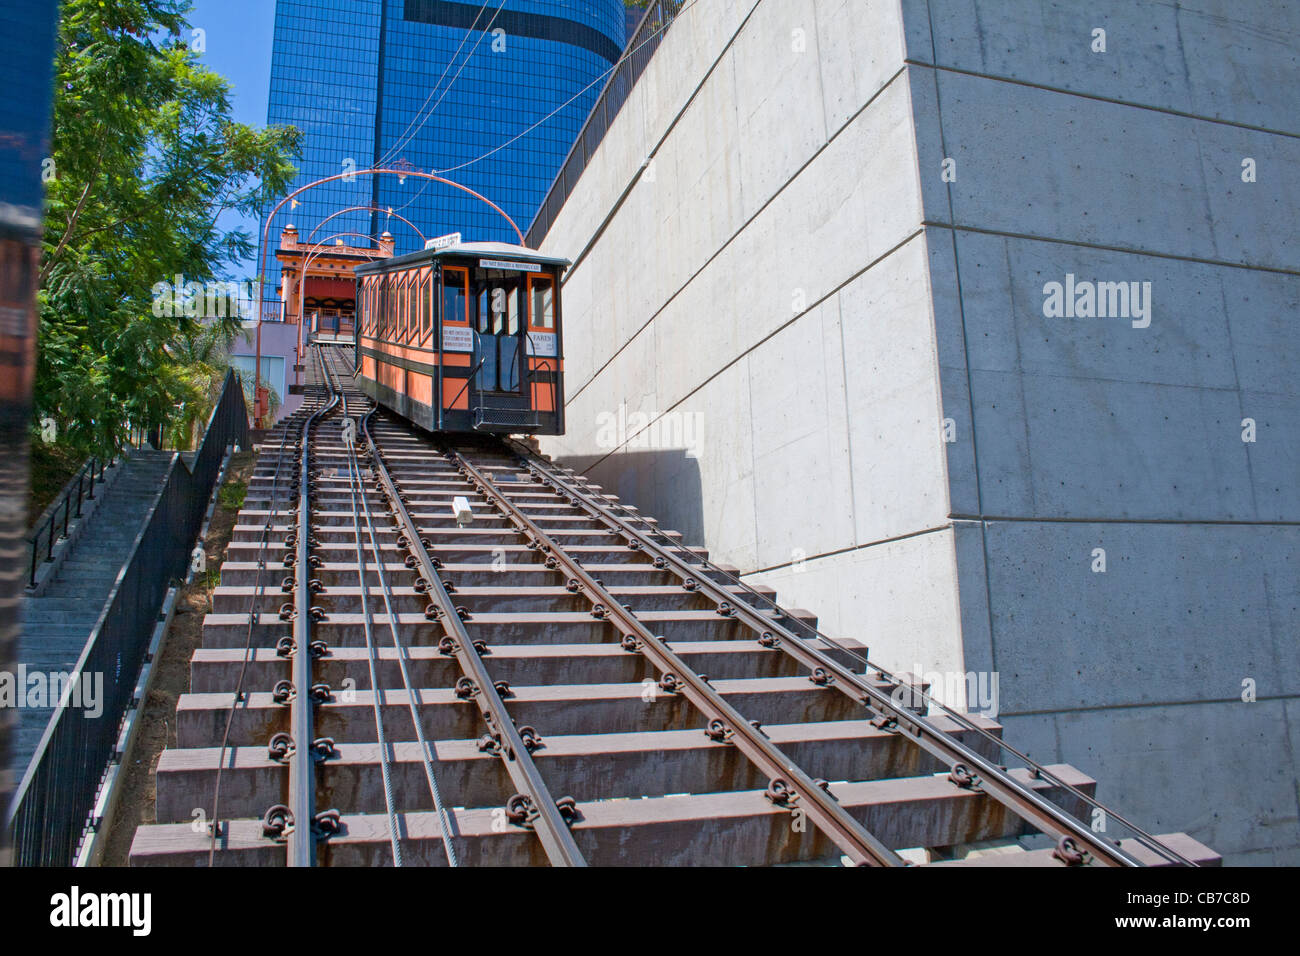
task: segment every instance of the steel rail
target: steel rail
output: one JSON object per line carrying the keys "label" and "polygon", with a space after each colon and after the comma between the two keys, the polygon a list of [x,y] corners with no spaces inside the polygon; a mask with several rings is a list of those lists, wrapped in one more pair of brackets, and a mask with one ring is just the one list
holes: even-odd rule
{"label": "steel rail", "polygon": [[595,577],[565,551],[460,452],[448,446],[446,453],[476,488],[542,552],[556,560],[570,579],[581,583],[579,589],[593,603],[593,614],[614,624],[624,634],[623,646],[646,657],[662,673],[661,684],[668,693],[681,693],[709,721],[717,736],[737,747],[770,781],[768,793],[775,803],[799,810],[857,865],[903,866],[906,862],[842,807],[826,786],[811,778],[674,652],[627,609]]}
{"label": "steel rail", "polygon": [[[406,646],[400,641],[396,624],[398,618],[392,604],[392,591],[381,561],[377,559],[377,570],[381,584],[391,639],[397,654],[397,662],[406,694],[414,730],[421,753],[423,765],[432,800],[442,828],[444,852],[451,867],[457,867],[459,863],[452,840],[454,833],[452,822],[442,799],[433,765],[436,755],[435,748],[425,739],[418,695],[409,673],[409,654]],[[380,555],[380,546],[373,524],[370,505],[367,500],[365,504],[368,535],[376,555]],[[374,414],[373,409],[366,417]]]}
{"label": "steel rail", "polygon": [[213,799],[213,815],[209,825],[210,841],[208,859],[208,867],[213,866],[217,841],[220,829],[219,805],[222,775],[235,710],[241,699],[243,685],[250,656],[253,629],[258,613],[258,603],[265,592],[266,555],[269,548],[269,538],[277,511],[276,497],[285,456],[289,426],[287,421],[281,431],[268,503],[268,512],[258,543],[256,576],[254,582],[254,592],[249,602],[248,622],[244,652],[237,678],[234,697],[228,714],[220,748],[215,776]]}
{"label": "steel rail", "polygon": [[[313,701],[311,685],[312,669],[311,651],[312,631],[311,579],[310,434],[312,427],[338,405],[339,395],[332,394],[328,403],[308,417],[302,428],[302,452],[299,464],[299,496],[296,526],[294,641],[291,670],[291,736],[295,748],[289,756],[289,806],[294,823],[288,830],[288,864],[295,867],[315,866],[314,800],[315,796],[315,766],[313,748]],[[317,356],[323,370],[325,359],[317,345]]]}
{"label": "steel rail", "polygon": [[[360,515],[361,503],[358,499],[357,489],[362,483],[354,442],[349,440],[345,430],[342,436],[348,461],[348,475],[356,554],[358,581],[371,690],[372,706],[380,757],[380,765],[392,856],[395,869],[402,867],[403,863],[391,776],[391,757],[384,729],[380,699],[377,653],[373,633],[373,617],[370,607]],[[348,417],[347,397],[337,385],[333,370],[326,367],[325,373],[331,384],[342,396],[342,415],[346,421]],[[382,557],[377,553],[377,561],[382,562]]]}
{"label": "steel rail", "polygon": [[[1036,779],[1041,778],[1062,789],[1089,806],[1102,812],[1108,822],[1119,824],[1136,841],[1171,863],[1191,867],[1200,866],[1120,814],[1049,770],[969,718],[933,697],[918,684],[909,686],[909,697],[932,707],[956,723],[964,730],[979,737],[1023,763]],[[806,633],[859,662],[868,670],[875,670],[883,683],[903,684],[899,677],[801,619],[790,621]],[[722,583],[742,589],[746,597],[778,612],[784,611],[772,598],[758,591],[751,585],[722,568],[702,560],[698,564],[682,559],[682,566],[701,574],[709,570],[723,579]],[[663,544],[666,539],[661,530],[650,525],[644,516],[633,513],[625,506],[610,504],[610,512],[622,511],[630,525],[638,521],[643,526],[637,529],[650,540]],[[737,600],[733,594],[728,600]]]}
{"label": "steel rail", "polygon": [[[354,441],[350,446],[350,466],[355,468],[356,479],[365,515],[369,540],[376,557],[376,568],[383,596],[388,625],[408,703],[430,793],[444,835],[443,848],[450,867],[456,867],[460,864],[452,842],[453,826],[441,795],[433,765],[437,754],[425,738],[417,693],[409,671],[409,655],[407,647],[401,642],[397,629],[397,617],[392,604],[393,593],[385,572],[382,554],[373,521],[373,510],[361,476],[361,468]],[[371,678],[372,698],[379,727],[379,681],[372,663]],[[368,589],[363,572],[361,578],[362,600],[367,609],[367,625],[369,625]],[[361,425],[363,431],[375,410],[373,406],[363,418]],[[358,530],[359,567],[364,568],[360,534]],[[396,818],[390,811],[390,824],[396,827]],[[388,783],[386,761],[384,767],[386,787]],[[344,393],[344,413],[346,417],[346,393]],[[354,502],[354,520],[358,514]],[[386,789],[386,799],[391,795]],[[384,761],[388,757],[384,749]]]}
{"label": "steel rail", "polygon": [[469,683],[469,695],[477,707],[514,786],[529,801],[532,827],[553,866],[585,866],[586,862],[529,751],[506,707],[446,588],[392,477],[368,425],[362,425],[376,475],[402,532],[401,537],[407,543],[432,600],[437,619],[452,642],[451,650]]}
{"label": "steel rail", "polygon": [[609,528],[682,578],[692,578],[698,590],[721,606],[725,601],[733,610],[735,617],[757,632],[777,636],[776,646],[816,674],[819,668],[830,684],[852,699],[887,716],[885,729],[897,730],[955,771],[962,765],[977,775],[974,786],[1059,843],[1070,839],[1088,851],[1097,860],[1107,866],[1142,866],[1139,860],[1090,828],[977,752],[934,726],[930,721],[893,701],[889,696],[772,618],[766,617],[695,569],[672,552],[594,500],[591,495],[556,473],[555,469],[528,449],[511,441],[502,443],[541,480]]}

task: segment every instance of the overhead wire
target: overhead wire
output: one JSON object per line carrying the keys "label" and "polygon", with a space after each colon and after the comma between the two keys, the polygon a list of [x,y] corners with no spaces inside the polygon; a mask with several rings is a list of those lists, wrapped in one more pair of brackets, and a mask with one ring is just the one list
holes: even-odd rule
{"label": "overhead wire", "polygon": [[[492,17],[482,31],[455,74],[432,107],[416,127],[412,129],[415,117],[408,124],[407,128],[386,152],[380,163],[386,162],[409,143],[427,124],[466,68],[482,41],[489,33],[504,7],[506,0],[501,0]],[[438,86],[471,34],[474,30],[478,20],[477,15],[474,23],[466,32],[466,36],[448,64],[439,80]],[[420,116],[437,88],[436,84],[424,103],[416,113],[416,117]],[[479,16],[490,0],[486,0],[480,10]]]}
{"label": "overhead wire", "polygon": [[[664,22],[648,34],[635,48],[629,47],[618,60],[558,107],[503,143],[476,157],[456,165],[437,170],[437,174],[442,175],[460,170],[476,164],[505,149],[548,122],[619,68],[628,58],[638,52],[667,29],[668,23]],[[690,0],[676,12],[678,17],[697,4],[700,0]]]}
{"label": "overhead wire", "polygon": [[[504,142],[473,158],[452,166],[445,167],[434,172],[439,175],[445,175],[475,165],[508,148],[556,117],[598,84],[604,81],[621,66],[630,57],[634,55],[647,45],[662,35],[670,24],[665,21],[652,30],[634,47],[629,46],[615,63],[599,74],[564,102],[539,119]],[[404,210],[417,200],[428,187],[430,181],[426,180],[417,194],[397,209]],[[677,11],[675,16],[678,17],[697,4],[700,0],[690,0]],[[427,122],[433,111],[430,113],[415,131],[405,138],[405,143],[409,141]],[[457,76],[448,87],[448,92],[460,74],[459,70]],[[488,25],[488,30],[495,21],[495,14],[493,19]],[[406,129],[410,131],[410,123]],[[434,111],[438,107],[435,103]],[[461,70],[465,67],[463,63]]]}
{"label": "overhead wire", "polygon": [[376,161],[375,166],[379,167],[392,158],[392,154],[403,146],[403,138],[410,130],[416,119],[428,104],[468,40],[470,34],[476,27],[481,17],[491,0],[483,0],[474,20],[469,27],[452,57],[448,59],[447,64],[439,78],[431,89],[425,100],[417,110],[393,146],[388,149],[383,156]]}

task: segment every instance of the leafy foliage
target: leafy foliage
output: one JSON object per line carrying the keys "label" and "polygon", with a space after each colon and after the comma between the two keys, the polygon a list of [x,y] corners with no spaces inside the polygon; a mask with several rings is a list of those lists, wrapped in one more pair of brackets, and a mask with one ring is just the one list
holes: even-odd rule
{"label": "leafy foliage", "polygon": [[243,505],[247,490],[247,482],[233,479],[224,484],[219,491],[219,504],[228,510],[237,512]]}
{"label": "leafy foliage", "polygon": [[175,367],[174,392],[177,401],[169,423],[166,447],[178,448],[195,446],[219,397],[227,374],[229,350],[238,331],[226,321],[200,327],[192,333],[179,336],[168,348],[171,367]]}
{"label": "leafy foliage", "polygon": [[23,528],[30,528],[48,505],[52,502],[68,481],[74,477],[84,464],[84,458],[78,451],[58,442],[46,443],[33,442],[31,446],[30,467],[30,488]]}
{"label": "leafy foliage", "polygon": [[36,420],[48,415],[58,422],[61,439],[86,452],[107,453],[123,441],[129,426],[167,422],[177,436],[207,414],[198,407],[212,390],[213,364],[238,329],[238,318],[227,318],[208,330],[195,317],[155,315],[153,290],[157,283],[210,282],[250,255],[254,241],[248,230],[219,228],[218,219],[226,210],[255,215],[291,181],[301,133],[292,127],[252,128],[232,121],[229,83],[203,66],[188,45],[187,0],[64,0],[57,51],[53,134],[55,178],[48,183],[40,297],[40,350],[35,394]]}

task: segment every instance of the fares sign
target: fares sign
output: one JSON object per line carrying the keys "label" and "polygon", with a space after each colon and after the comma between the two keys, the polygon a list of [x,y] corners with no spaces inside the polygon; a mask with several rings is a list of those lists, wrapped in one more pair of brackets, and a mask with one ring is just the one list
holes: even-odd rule
{"label": "fares sign", "polygon": [[557,335],[553,332],[531,332],[527,332],[527,354],[531,356],[552,357],[557,355]]}

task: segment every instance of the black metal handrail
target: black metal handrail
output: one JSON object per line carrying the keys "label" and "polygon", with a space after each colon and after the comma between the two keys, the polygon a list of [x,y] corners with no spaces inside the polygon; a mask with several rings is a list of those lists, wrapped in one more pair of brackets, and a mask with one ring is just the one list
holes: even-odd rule
{"label": "black metal handrail", "polygon": [[[540,359],[541,363],[546,366],[545,370],[551,374],[552,408],[552,413],[558,416],[560,412],[558,404],[558,375],[555,365],[549,357],[533,356]],[[540,372],[544,369],[540,366],[535,370]]]}
{"label": "black metal handrail", "polygon": [[[8,822],[12,829],[15,864],[25,866],[66,866],[72,864],[83,833],[89,822],[100,781],[114,757],[122,719],[132,702],[133,692],[167,588],[183,577],[226,449],[235,444],[249,448],[248,416],[242,389],[233,371],[229,371],[192,467],[186,467],[178,453],[174,455],[164,483],[77,662],[8,809]],[[98,687],[96,716],[86,709],[84,696],[73,698],[73,688]]]}
{"label": "black metal handrail", "polygon": [[654,0],[647,8],[623,56],[614,66],[591,111],[537,212],[526,234],[525,243],[530,248],[538,248],[616,116],[659,45],[665,32],[677,16],[692,0]]}
{"label": "black metal handrail", "polygon": [[470,374],[465,383],[451,401],[448,406],[448,411],[454,410],[456,403],[472,382],[474,377],[482,368],[486,361],[486,356],[484,356]]}
{"label": "black metal handrail", "polygon": [[[474,368],[466,379],[465,383],[453,398],[447,407],[448,411],[455,409],[455,404],[468,388],[485,363],[488,356],[484,353],[478,364]],[[471,331],[476,350],[478,349],[479,333],[471,327]]]}
{"label": "black metal handrail", "polygon": [[150,426],[131,425],[128,431],[126,445],[135,448],[143,448],[147,446],[155,450],[166,450],[166,440],[167,430],[161,423]]}
{"label": "black metal handrail", "polygon": [[[95,499],[95,484],[105,482],[104,472],[116,459],[106,461],[93,456],[85,463],[74,477],[68,481],[55,500],[38,521],[29,540],[31,548],[30,572],[28,587],[36,587],[40,551],[45,550],[45,563],[52,563],[57,529],[61,526],[58,541],[68,538],[70,519],[82,517],[84,501]],[[61,522],[59,515],[61,507],[62,511]]]}

